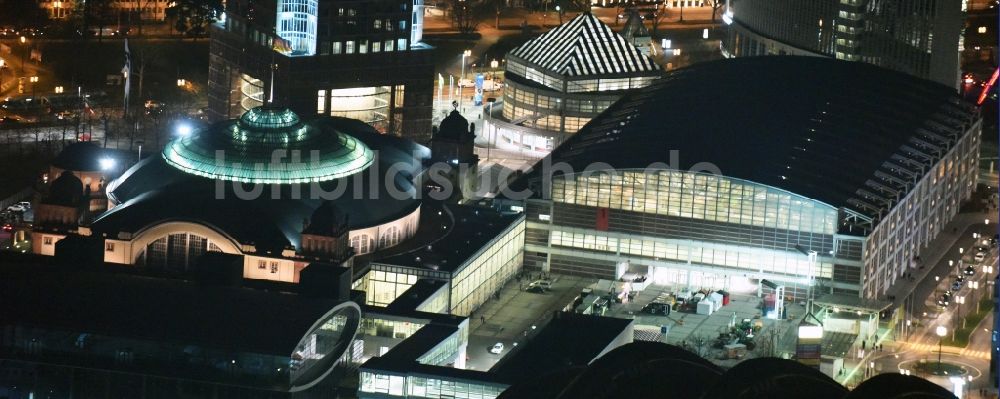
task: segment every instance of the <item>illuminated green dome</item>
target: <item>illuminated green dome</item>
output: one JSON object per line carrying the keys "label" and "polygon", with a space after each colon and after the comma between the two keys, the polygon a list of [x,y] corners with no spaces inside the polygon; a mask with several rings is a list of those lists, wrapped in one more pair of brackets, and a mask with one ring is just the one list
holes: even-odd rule
{"label": "illuminated green dome", "polygon": [[309,123],[303,123],[294,112],[284,108],[258,107],[248,111],[237,120],[228,120],[173,141],[164,149],[163,156],[167,163],[185,172],[214,179],[252,183],[279,184],[296,184],[331,180],[361,172],[373,162],[373,152],[363,143],[354,137],[332,129],[324,129]]}

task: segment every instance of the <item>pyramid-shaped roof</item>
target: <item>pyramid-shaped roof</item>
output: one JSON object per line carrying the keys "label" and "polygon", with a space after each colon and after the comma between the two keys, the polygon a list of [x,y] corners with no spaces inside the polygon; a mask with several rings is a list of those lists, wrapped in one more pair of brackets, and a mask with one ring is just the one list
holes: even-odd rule
{"label": "pyramid-shaped roof", "polygon": [[638,48],[590,13],[584,13],[570,21],[512,50],[510,55],[518,57],[527,62],[566,76],[600,75],[655,71],[661,68],[640,52]]}

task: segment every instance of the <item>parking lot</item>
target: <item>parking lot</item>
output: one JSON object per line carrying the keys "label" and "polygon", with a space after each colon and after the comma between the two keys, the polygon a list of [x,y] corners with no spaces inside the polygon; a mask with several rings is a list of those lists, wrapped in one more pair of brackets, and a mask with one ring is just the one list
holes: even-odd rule
{"label": "parking lot", "polygon": [[[571,304],[584,288],[596,283],[596,279],[573,276],[553,275],[551,290],[541,293],[523,291],[536,279],[511,280],[501,291],[499,297],[490,300],[471,316],[469,344],[467,351],[467,368],[486,371],[517,345],[532,337],[532,326],[539,326],[556,311],[560,310]],[[738,324],[745,319],[754,319],[761,316],[760,303],[761,299],[750,293],[735,293],[730,295],[730,302],[711,315],[703,315],[673,310],[669,316],[643,313],[639,310],[663,294],[671,292],[671,287],[651,285],[638,293],[630,303],[614,303],[603,316],[634,319],[637,329],[658,329],[665,325],[668,330],[666,341],[671,344],[691,346],[699,337],[714,341],[720,332],[729,331],[730,324],[734,319]],[[789,320],[763,319],[763,328],[756,334],[760,337],[767,336],[775,348],[773,354],[777,356],[794,351],[796,329],[790,328],[805,315],[805,308],[800,304],[786,304]],[[724,365],[737,360],[721,360],[722,350],[705,347],[705,357]],[[490,353],[489,349],[499,342],[504,344],[504,350],[499,354]],[[747,356],[763,356],[759,350]]]}
{"label": "parking lot", "polygon": [[[524,279],[520,281],[512,280],[502,289],[498,298],[493,298],[486,303],[470,317],[470,332],[467,364],[467,368],[478,370],[486,370],[493,366],[499,359],[506,355],[515,344],[530,338],[533,325],[538,326],[555,312],[572,302],[582,289],[595,280],[580,277],[555,275],[551,276],[552,286],[550,291],[543,293],[534,293],[522,291],[520,286],[527,286],[531,281]],[[505,347],[500,355],[489,353],[489,349],[498,342],[503,343]]]}

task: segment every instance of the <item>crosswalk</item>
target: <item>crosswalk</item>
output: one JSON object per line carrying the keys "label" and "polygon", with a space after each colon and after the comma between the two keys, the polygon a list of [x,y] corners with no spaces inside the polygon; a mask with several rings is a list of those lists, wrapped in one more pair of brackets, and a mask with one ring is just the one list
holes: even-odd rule
{"label": "crosswalk", "polygon": [[[972,350],[965,348],[959,348],[947,346],[941,348],[943,353],[956,354],[962,357],[990,360],[991,356],[989,351]],[[939,349],[938,345],[923,343],[907,343],[902,348],[906,350],[912,350],[922,352],[937,352]]]}

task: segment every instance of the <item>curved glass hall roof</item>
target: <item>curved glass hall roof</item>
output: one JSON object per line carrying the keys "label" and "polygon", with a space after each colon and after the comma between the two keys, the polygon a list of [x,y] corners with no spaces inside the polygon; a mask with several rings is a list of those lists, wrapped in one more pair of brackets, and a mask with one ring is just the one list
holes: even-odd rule
{"label": "curved glass hall roof", "polygon": [[307,123],[303,123],[295,113],[285,108],[256,107],[243,114],[239,119],[222,122],[183,138],[177,139],[168,144],[162,154],[168,164],[185,172],[213,179],[252,183],[275,184],[297,184],[332,180],[361,172],[373,163],[374,155],[370,148],[353,136]]}

